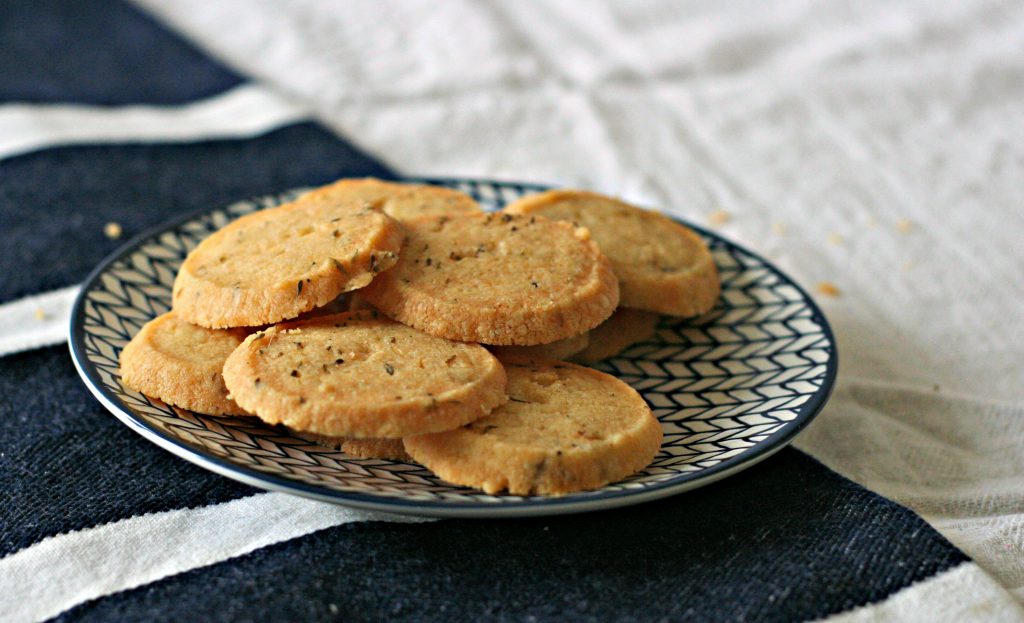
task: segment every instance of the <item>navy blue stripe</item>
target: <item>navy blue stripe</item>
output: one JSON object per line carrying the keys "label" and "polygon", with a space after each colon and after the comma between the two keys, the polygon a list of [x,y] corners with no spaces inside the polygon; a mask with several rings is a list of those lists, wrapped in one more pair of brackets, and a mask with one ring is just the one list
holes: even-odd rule
{"label": "navy blue stripe", "polygon": [[235,559],[82,605],[58,618],[63,621],[285,620],[408,621],[648,621],[671,620],[730,621],[789,621],[815,619],[883,599],[897,590],[963,562],[967,558],[911,512],[846,480],[799,452],[789,448],[755,468],[708,488],[639,507],[586,515],[522,520],[483,521],[457,520],[426,524],[351,524],[329,529]]}
{"label": "navy blue stripe", "polygon": [[[78,282],[104,257],[121,245],[125,238],[186,211],[217,207],[239,199],[311,184],[322,184],[342,176],[391,176],[388,169],[314,123],[304,123],[287,127],[256,138],[180,144],[107,145],[55,148],[0,161],[0,225],[6,247],[0,258],[0,302]],[[121,240],[110,240],[103,234],[106,222],[119,222],[124,232]]]}
{"label": "navy blue stripe", "polygon": [[43,102],[75,102],[112,105],[138,103],[169,104],[185,102],[219,93],[244,81],[241,77],[209,58],[138,10],[118,0],[5,0],[0,7],[0,101]]}
{"label": "navy blue stripe", "polygon": [[62,345],[0,359],[0,486],[0,497],[5,503],[0,515],[0,557],[58,533],[94,526],[143,513],[206,505],[250,495],[256,490],[205,471],[174,456],[141,439],[112,416],[86,391]]}

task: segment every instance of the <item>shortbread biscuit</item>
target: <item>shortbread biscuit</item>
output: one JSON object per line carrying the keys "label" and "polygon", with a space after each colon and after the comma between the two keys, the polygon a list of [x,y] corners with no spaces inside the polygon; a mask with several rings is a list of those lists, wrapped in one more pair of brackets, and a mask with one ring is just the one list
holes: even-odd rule
{"label": "shortbread biscuit", "polygon": [[237,329],[217,330],[192,325],[180,319],[171,311],[148,322],[123,349],[120,356],[121,379],[126,386],[175,406],[210,415],[248,415],[245,411],[230,399],[221,373],[225,360],[246,337],[245,331]]}
{"label": "shortbread biscuit", "polygon": [[578,335],[549,343],[529,346],[491,346],[490,350],[501,359],[525,358],[530,359],[565,360],[587,348],[590,340],[590,332],[585,332]]}
{"label": "shortbread biscuit", "polygon": [[682,317],[694,316],[706,312],[712,308],[720,292],[718,273],[709,250],[701,238],[691,230],[656,212],[642,209],[597,193],[572,190],[554,190],[526,197],[506,207],[507,213],[541,215],[554,219],[570,221],[590,229],[593,238],[610,260],[620,284],[622,306]]}
{"label": "shortbread biscuit", "polygon": [[391,317],[429,333],[451,339],[498,345],[529,345],[547,343],[577,335],[599,324],[611,314],[619,299],[618,286],[610,264],[584,229],[536,216],[517,216],[509,214],[427,216],[402,222],[408,235],[397,264],[361,292],[368,302]]}
{"label": "shortbread biscuit", "polygon": [[405,451],[402,440],[397,438],[392,439],[384,438],[367,438],[363,439],[344,437],[333,437],[297,431],[291,431],[300,437],[329,448],[338,449],[354,457],[372,459],[382,459],[406,462],[412,462],[411,458]]}
{"label": "shortbread biscuit", "polygon": [[385,213],[398,220],[427,215],[467,213],[480,213],[481,209],[478,203],[471,197],[463,192],[439,186],[388,182],[373,178],[352,178],[340,180],[332,184],[310,191],[303,199],[314,201],[338,201],[357,200],[379,204]]}
{"label": "shortbread biscuit", "polygon": [[504,369],[495,357],[480,345],[456,342],[428,335],[387,319],[375,311],[340,314],[278,325],[252,335],[226,359],[223,375],[234,401],[269,424],[282,424],[292,429],[329,436],[395,438],[413,434],[451,429],[481,417],[506,400]]}
{"label": "shortbread biscuit", "polygon": [[378,274],[394,265],[404,235],[399,224],[383,213],[377,205],[360,201],[300,201],[246,215],[215,232],[189,254],[178,273],[173,289],[173,308],[180,317],[192,323],[213,328],[266,325],[290,318],[328,303],[342,293],[365,286]]}
{"label": "shortbread biscuit", "polygon": [[655,335],[660,316],[649,312],[621,307],[614,312],[610,318],[590,332],[589,344],[570,359],[587,365],[616,355],[633,345],[647,340]]}
{"label": "shortbread biscuit", "polygon": [[405,438],[404,445],[409,454],[444,480],[457,484],[478,488],[492,494],[505,490],[514,495],[559,495],[596,488],[622,479],[647,466],[659,450],[662,438],[661,428],[643,399],[636,391],[615,377],[584,367],[562,362],[521,362],[506,362],[510,401],[487,416],[455,430]]}

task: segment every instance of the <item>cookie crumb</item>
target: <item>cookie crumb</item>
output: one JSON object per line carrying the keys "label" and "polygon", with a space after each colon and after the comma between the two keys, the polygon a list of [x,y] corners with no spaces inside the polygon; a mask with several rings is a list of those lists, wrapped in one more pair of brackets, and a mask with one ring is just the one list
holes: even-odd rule
{"label": "cookie crumb", "polygon": [[42,308],[38,308],[34,311],[34,315],[36,319],[41,321],[47,319],[47,314]]}
{"label": "cookie crumb", "polygon": [[908,219],[903,218],[898,220],[896,224],[897,231],[902,234],[908,234],[913,230],[914,226],[913,222]]}
{"label": "cookie crumb", "polygon": [[841,246],[844,241],[843,236],[835,232],[833,232],[828,235],[828,242],[835,246]]}
{"label": "cookie crumb", "polygon": [[709,214],[707,218],[710,225],[715,227],[723,225],[727,223],[731,220],[731,214],[723,210],[718,210]]}
{"label": "cookie crumb", "polygon": [[838,297],[841,293],[838,287],[832,283],[827,281],[817,283],[817,292],[825,296],[834,297]]}
{"label": "cookie crumb", "polygon": [[115,222],[108,222],[104,228],[104,234],[110,239],[115,240],[120,238],[123,232],[122,227],[119,223]]}
{"label": "cookie crumb", "polygon": [[786,234],[788,230],[787,224],[782,223],[774,223],[772,226],[772,231],[777,235],[781,236]]}

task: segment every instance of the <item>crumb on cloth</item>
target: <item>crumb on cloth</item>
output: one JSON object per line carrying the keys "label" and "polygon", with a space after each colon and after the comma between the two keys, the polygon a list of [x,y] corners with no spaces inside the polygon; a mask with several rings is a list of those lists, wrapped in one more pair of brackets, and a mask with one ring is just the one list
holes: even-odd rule
{"label": "crumb on cloth", "polygon": [[720,226],[728,223],[731,219],[731,214],[723,210],[716,210],[708,215],[708,221],[711,226]]}
{"label": "crumb on cloth", "polygon": [[827,281],[817,283],[817,292],[825,296],[834,297],[840,296],[841,292],[837,286],[831,282]]}

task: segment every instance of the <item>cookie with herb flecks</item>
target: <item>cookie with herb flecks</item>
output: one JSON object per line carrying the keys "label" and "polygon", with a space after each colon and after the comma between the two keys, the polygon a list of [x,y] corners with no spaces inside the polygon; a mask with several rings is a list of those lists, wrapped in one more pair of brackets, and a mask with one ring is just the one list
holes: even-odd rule
{"label": "cookie with herb flecks", "polygon": [[332,184],[313,190],[301,199],[308,201],[323,201],[330,202],[355,200],[379,204],[384,212],[395,219],[402,220],[418,216],[463,213],[480,213],[481,209],[478,203],[469,195],[453,189],[432,185],[388,182],[373,178],[351,178],[340,180]]}
{"label": "cookie with herb flecks", "polygon": [[366,286],[378,274],[394,265],[404,236],[400,225],[381,211],[379,205],[358,200],[313,201],[300,199],[295,202],[246,215],[220,229],[204,240],[189,254],[179,271],[173,287],[173,309],[180,317],[192,323],[213,328],[265,325],[292,318],[328,303],[342,293]]}
{"label": "cookie with herb flecks", "polygon": [[662,430],[642,397],[628,385],[612,376],[584,367],[562,362],[523,361],[504,361],[508,378],[509,402],[471,424],[446,432],[408,437],[403,440],[407,453],[446,481],[476,488],[492,494],[504,491],[517,495],[559,495],[596,488],[623,479],[648,465],[660,449]]}
{"label": "cookie with herb flecks", "polygon": [[281,324],[249,336],[227,359],[222,373],[234,401],[269,424],[282,424],[294,430],[334,437],[389,438],[451,429],[478,419],[506,401],[504,368],[483,346],[438,338],[394,322],[373,310],[320,317],[305,321]]}
{"label": "cookie with herb flecks", "polygon": [[452,339],[496,345],[525,345],[544,344],[578,335],[607,319],[619,301],[618,285],[609,262],[589,236],[588,230],[537,216],[517,216],[509,214],[462,214],[415,218],[402,222],[408,236],[395,267],[375,280],[360,293],[372,305],[394,319],[432,334]]}
{"label": "cookie with herb flecks", "polygon": [[213,415],[248,415],[245,411],[229,398],[221,372],[226,359],[245,339],[246,331],[238,329],[216,330],[193,325],[182,320],[171,311],[148,322],[123,349],[120,356],[121,381],[128,387],[169,404],[201,413]]}
{"label": "cookie with herb flecks", "polygon": [[712,308],[720,292],[718,272],[706,245],[696,233],[659,213],[637,207],[601,194],[574,190],[554,190],[522,198],[506,207],[505,211],[512,214],[545,216],[554,219],[569,221],[589,229],[594,239],[610,260],[620,284],[622,306],[675,316],[686,317],[704,313]]}
{"label": "cookie with herb flecks", "polygon": [[411,458],[405,451],[402,440],[398,438],[367,438],[363,439],[344,437],[333,437],[297,431],[292,431],[298,436],[326,447],[338,449],[354,457],[372,459],[382,459],[407,462],[412,462]]}
{"label": "cookie with herb flecks", "polygon": [[619,307],[609,319],[591,331],[588,345],[572,356],[571,360],[588,365],[616,355],[633,345],[647,340],[654,336],[660,318],[658,314],[632,309]]}

